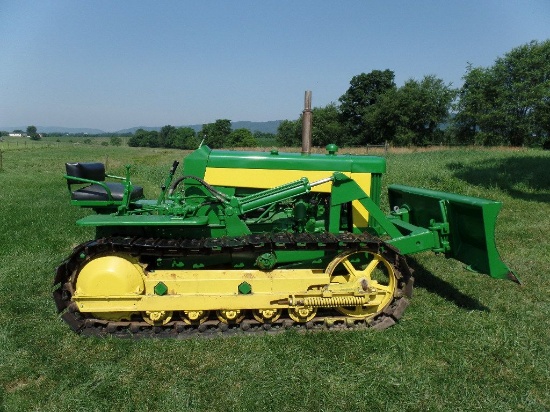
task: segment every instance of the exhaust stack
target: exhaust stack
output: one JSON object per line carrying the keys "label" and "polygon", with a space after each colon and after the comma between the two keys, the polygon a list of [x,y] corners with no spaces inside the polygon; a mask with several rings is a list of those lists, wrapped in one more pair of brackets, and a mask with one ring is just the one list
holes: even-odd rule
{"label": "exhaust stack", "polygon": [[306,91],[304,101],[303,119],[302,128],[302,148],[301,155],[311,155],[312,137],[312,112],[311,107],[312,91]]}

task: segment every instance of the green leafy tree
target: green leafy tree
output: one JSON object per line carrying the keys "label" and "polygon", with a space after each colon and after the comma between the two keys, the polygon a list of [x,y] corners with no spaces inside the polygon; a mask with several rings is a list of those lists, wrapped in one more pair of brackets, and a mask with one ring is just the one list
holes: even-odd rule
{"label": "green leafy tree", "polygon": [[[340,120],[340,112],[335,103],[330,103],[328,106],[313,108],[312,111],[313,122],[312,129],[312,145],[323,147],[329,144],[333,143],[341,146],[348,145],[346,129],[344,124]],[[300,125],[302,124],[300,119]]]}
{"label": "green leafy tree", "polygon": [[139,147],[140,145],[140,140],[136,134],[135,134],[129,138],[127,142],[128,146],[133,147]]}
{"label": "green leafy tree", "polygon": [[177,130],[175,126],[167,125],[162,127],[158,135],[158,143],[159,147],[171,148],[174,147],[174,142],[176,138]]}
{"label": "green leafy tree", "polygon": [[197,137],[195,132],[192,128],[188,127],[181,127],[176,130],[174,142],[174,147],[180,149],[190,150],[198,148],[199,143],[200,143]]}
{"label": "green leafy tree", "polygon": [[275,134],[268,132],[264,132],[257,130],[253,132],[254,139],[258,139],[271,140],[275,139]]}
{"label": "green leafy tree", "polygon": [[231,125],[231,121],[227,119],[219,119],[212,123],[208,124],[204,124],[200,133],[199,138],[204,140],[207,145],[212,148],[219,148],[223,147],[227,144],[229,136],[232,130]]}
{"label": "green leafy tree", "polygon": [[394,72],[387,69],[383,71],[379,70],[375,70],[367,74],[363,73],[353,77],[350,82],[350,86],[346,92],[340,98],[340,112],[341,120],[348,130],[350,137],[349,143],[356,144],[374,143],[385,140],[392,134],[393,130],[386,130],[385,125],[379,122],[378,103],[383,95],[396,88],[394,81]]}
{"label": "green leafy tree", "polygon": [[486,105],[489,101],[493,100],[494,91],[487,87],[489,83],[489,70],[479,67],[475,68],[468,64],[467,73],[463,78],[465,80],[463,86],[459,89],[458,96],[458,100],[455,106],[456,114],[452,123],[453,132],[458,143],[468,144],[483,143],[479,141],[480,137],[478,131],[483,117],[493,108],[494,104]]}
{"label": "green leafy tree", "polygon": [[542,144],[549,138],[550,132],[550,39],[542,42],[534,41],[513,49],[503,57],[496,60],[494,65],[488,68],[475,68],[470,65],[464,78],[464,85],[461,89],[454,126],[458,141],[473,142],[484,144],[506,144],[516,146],[538,144]]}
{"label": "green leafy tree", "polygon": [[290,121],[292,120],[283,120],[279,125],[277,131],[276,140],[278,145],[282,146],[291,147],[297,147],[301,146],[301,120]]}
{"label": "green leafy tree", "polygon": [[257,131],[254,131],[253,135],[258,144],[258,146],[264,146],[262,147],[272,146],[276,144],[276,135],[272,133],[266,132],[264,132],[256,130]]}
{"label": "green leafy tree", "polygon": [[377,104],[376,116],[373,117],[373,124],[385,124],[386,130],[393,130],[392,136],[387,136],[387,139],[397,145],[422,145],[442,142],[443,137],[442,124],[448,120],[452,103],[456,95],[456,90],[433,75],[423,77],[421,81],[410,79],[400,88],[388,91]]}
{"label": "green leafy tree", "polygon": [[258,144],[251,131],[245,128],[240,128],[231,132],[228,139],[228,146],[233,147],[256,147]]}
{"label": "green leafy tree", "polygon": [[140,128],[136,130],[134,134],[128,141],[128,145],[131,147],[142,147],[146,146],[145,141],[146,141],[146,137],[148,132],[145,130]]}
{"label": "green leafy tree", "polygon": [[158,134],[160,134],[156,131],[147,131],[143,129],[138,129],[134,134],[128,141],[128,145],[132,147],[159,147],[159,143]]}
{"label": "green leafy tree", "polygon": [[37,129],[36,126],[28,126],[27,129],[27,134],[30,138],[32,140],[40,140],[41,138],[41,136],[37,133]]}
{"label": "green leafy tree", "polygon": [[154,148],[159,147],[160,147],[159,136],[159,132],[152,130],[154,131],[151,131],[147,132],[145,140],[145,146]]}

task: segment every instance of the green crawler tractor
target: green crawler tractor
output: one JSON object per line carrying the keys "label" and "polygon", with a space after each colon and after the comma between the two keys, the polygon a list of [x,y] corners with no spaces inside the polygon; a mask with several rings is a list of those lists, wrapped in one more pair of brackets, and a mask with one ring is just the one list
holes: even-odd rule
{"label": "green crawler tractor", "polygon": [[223,333],[277,332],[290,328],[311,329],[387,328],[402,316],[412,294],[413,276],[404,256],[430,250],[463,262],[471,269],[498,278],[518,279],[499,257],[494,240],[494,227],[501,203],[488,200],[398,185],[389,187],[390,213],[380,210],[381,180],[387,166],[383,157],[338,154],[335,145],[329,145],[327,154],[228,151],[216,150],[203,146],[186,157],[182,174],[177,174],[178,162],[173,163],[157,198],[146,199],[140,186],[132,184],[129,165],[124,177],[109,176],[101,163],[67,163],[65,177],[73,205],[89,208],[96,212],[78,220],[77,225],[95,227],[96,237],[79,245],[57,269],[54,284],[54,299],[62,317],[75,332],[91,335],[144,336],[205,336]]}

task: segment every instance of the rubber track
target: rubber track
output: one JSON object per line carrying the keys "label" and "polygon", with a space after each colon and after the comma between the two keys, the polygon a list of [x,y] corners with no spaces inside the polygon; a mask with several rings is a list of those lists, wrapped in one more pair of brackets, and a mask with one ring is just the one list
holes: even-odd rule
{"label": "rubber track", "polygon": [[[268,233],[234,237],[195,239],[170,239],[131,237],[118,237],[102,238],[86,242],[76,247],[68,258],[57,267],[53,295],[60,316],[74,331],[83,335],[96,336],[111,336],[136,338],[147,337],[161,337],[180,338],[229,336],[237,334],[278,333],[291,329],[301,332],[322,330],[385,329],[393,325],[402,315],[409,302],[407,298],[411,298],[414,279],[404,257],[395,248],[378,238],[365,234],[360,235],[349,233],[335,235],[328,233],[311,234]],[[164,257],[194,255],[205,255],[226,252],[242,252],[263,253],[267,251],[294,250],[323,250],[342,251],[366,250],[380,254],[393,265],[398,281],[397,295],[389,306],[381,313],[369,319],[356,319],[336,314],[334,310],[318,308],[317,317],[306,323],[296,322],[289,318],[282,318],[272,323],[261,323],[253,319],[246,319],[235,325],[229,325],[216,320],[209,320],[199,325],[189,325],[181,321],[172,321],[162,326],[152,326],[143,321],[110,321],[91,318],[79,312],[70,299],[73,287],[70,283],[71,276],[76,273],[81,265],[99,254],[112,253],[126,253],[135,255]]]}

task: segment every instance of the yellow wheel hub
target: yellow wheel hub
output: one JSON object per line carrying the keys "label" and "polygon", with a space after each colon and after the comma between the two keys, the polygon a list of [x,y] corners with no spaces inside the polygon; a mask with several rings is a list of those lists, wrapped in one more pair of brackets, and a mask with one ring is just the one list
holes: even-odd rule
{"label": "yellow wheel hub", "polygon": [[259,322],[264,323],[269,323],[274,322],[279,319],[280,315],[281,317],[282,310],[278,309],[259,309],[253,311],[253,315],[255,319]]}
{"label": "yellow wheel hub", "polygon": [[172,311],[166,311],[163,310],[159,311],[147,311],[143,314],[143,318],[145,322],[153,326],[159,326],[167,324],[172,319],[173,313]]}
{"label": "yellow wheel hub", "polygon": [[220,310],[216,312],[218,319],[222,322],[228,324],[233,324],[241,322],[244,318],[245,316],[243,311],[239,310]]}
{"label": "yellow wheel hub", "polygon": [[119,255],[110,255],[96,258],[87,263],[80,271],[76,280],[76,290],[75,295],[92,296],[106,296],[139,295],[143,293],[145,289],[143,277],[144,275],[143,269],[135,259],[129,256]]}
{"label": "yellow wheel hub", "polygon": [[331,277],[331,284],[347,285],[355,289],[358,294],[365,293],[369,298],[367,304],[356,306],[340,306],[335,308],[341,313],[347,316],[355,318],[365,318],[376,315],[392,302],[397,288],[397,281],[394,269],[390,262],[381,255],[370,251],[354,251],[352,252],[346,252],[338,256],[331,262],[327,268],[327,272]]}
{"label": "yellow wheel hub", "polygon": [[[110,255],[95,258],[85,264],[78,274],[75,287],[74,298],[85,297],[96,297],[108,299],[115,296],[140,295],[144,293],[145,287],[143,277],[144,276],[143,269],[139,264],[136,259],[129,256],[121,255]],[[135,312],[127,311],[115,311],[111,312],[93,312],[93,315],[98,318],[111,321],[129,320]]]}
{"label": "yellow wheel hub", "polygon": [[180,312],[180,315],[182,319],[185,323],[190,325],[193,324],[200,324],[207,320],[209,316],[209,311],[199,310],[195,310],[197,311],[184,311]]}

